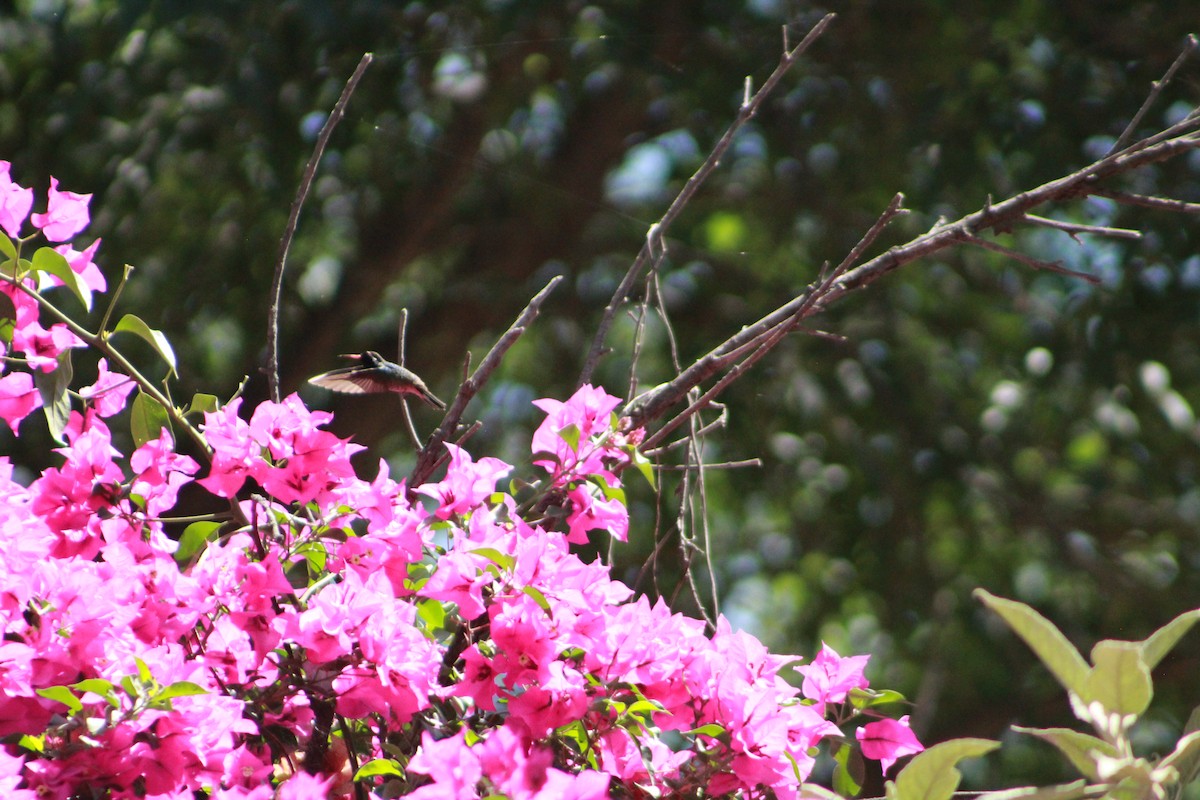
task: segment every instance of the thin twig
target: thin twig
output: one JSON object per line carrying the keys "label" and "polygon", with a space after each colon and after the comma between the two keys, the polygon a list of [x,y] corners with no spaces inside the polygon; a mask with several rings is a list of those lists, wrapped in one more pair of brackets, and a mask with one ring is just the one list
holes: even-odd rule
{"label": "thin twig", "polygon": [[268,312],[267,346],[268,354],[267,374],[271,399],[275,402],[280,402],[278,347],[278,324],[283,278],[288,252],[297,227],[299,215],[313,181],[319,163],[333,130],[344,115],[346,105],[366,69],[373,60],[373,53],[367,52],[362,57],[357,67],[343,89],[342,93],[318,135],[314,149],[306,166],[282,237],[272,282]]}
{"label": "thin twig", "polygon": [[1200,203],[1193,203],[1172,199],[1138,194],[1101,187],[1095,190],[1093,194],[1111,199],[1123,204],[1173,212],[1200,214]]}
{"label": "thin twig", "polygon": [[764,462],[759,458],[754,458],[745,460],[698,464],[664,465],[657,466],[653,469],[663,472],[692,471],[701,468],[706,470],[739,469],[753,467],[762,467]]}
{"label": "thin twig", "polygon": [[1087,281],[1093,284],[1100,284],[1100,279],[1095,276],[1063,267],[1061,262],[1051,262],[1033,257],[1014,249],[1006,247],[995,242],[972,235],[964,236],[963,241],[1006,256],[1025,264],[1035,269],[1054,272]]}
{"label": "thin twig", "polygon": [[1161,94],[1179,69],[1187,59],[1196,49],[1198,44],[1197,37],[1193,34],[1189,34],[1185,46],[1160,80],[1152,83],[1152,90],[1125,129],[1117,139],[1109,151],[1110,155],[1122,149],[1131,137],[1145,115]]}
{"label": "thin twig", "polygon": [[[420,449],[421,444],[413,422],[411,412],[404,395],[400,393],[399,397],[403,423],[415,452]],[[406,332],[408,316],[408,309],[405,307],[400,309],[400,317],[398,325],[398,331],[397,362],[401,367],[405,367],[406,353]]]}
{"label": "thin twig", "polygon": [[416,463],[408,482],[410,492],[430,478],[445,454],[441,445],[453,435],[468,404],[488,381],[505,354],[537,317],[542,305],[563,277],[559,275],[552,278],[529,302],[512,325],[496,342],[471,375],[462,382],[441,423],[418,453]]}
{"label": "thin twig", "polygon": [[1023,216],[1023,220],[1036,225],[1060,230],[1070,234],[1073,238],[1078,234],[1088,234],[1101,235],[1110,237],[1137,240],[1142,238],[1142,234],[1139,230],[1081,224],[1062,221],[1027,213]]}
{"label": "thin twig", "polygon": [[588,383],[604,351],[606,338],[619,307],[625,300],[635,281],[653,255],[658,244],[660,260],[663,251],[662,244],[665,232],[696,193],[706,178],[716,169],[739,129],[755,115],[766,98],[800,57],[833,21],[835,15],[830,13],[820,20],[794,49],[784,51],[779,64],[755,94],[742,103],[734,120],[698,169],[689,179],[658,222],[651,226],[641,249],[602,313],[595,337],[587,355],[577,385]]}

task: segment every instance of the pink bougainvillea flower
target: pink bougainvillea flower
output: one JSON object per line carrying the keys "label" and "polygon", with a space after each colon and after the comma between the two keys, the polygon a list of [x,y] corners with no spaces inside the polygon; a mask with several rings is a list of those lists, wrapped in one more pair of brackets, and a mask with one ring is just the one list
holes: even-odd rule
{"label": "pink bougainvillea flower", "polygon": [[859,656],[843,657],[823,642],[821,650],[810,665],[795,667],[796,671],[803,675],[802,693],[807,698],[817,701],[818,707],[823,709],[826,703],[840,703],[845,701],[850,690],[857,688],[865,688],[869,685],[863,673],[870,656]]}
{"label": "pink bougainvillea flower", "polygon": [[475,462],[467,451],[451,443],[444,444],[451,454],[451,460],[445,477],[441,482],[425,484],[414,490],[419,493],[431,497],[439,503],[434,515],[439,519],[445,520],[457,515],[464,515],[476,508],[495,492],[496,481],[511,471],[512,466],[494,457],[484,457]]}
{"label": "pink bougainvillea flower", "polygon": [[59,190],[57,178],[50,177],[47,213],[34,213],[31,218],[33,225],[41,229],[46,238],[53,242],[66,242],[83,229],[90,221],[88,208],[92,195]]}
{"label": "pink bougainvillea flower", "polygon": [[32,189],[22,187],[11,180],[10,173],[11,165],[9,161],[0,160],[0,226],[10,237],[17,238],[20,234],[20,227],[28,216],[33,204],[34,194]]}
{"label": "pink bougainvillea flower", "polygon": [[604,531],[619,541],[627,541],[629,520],[627,507],[620,498],[598,499],[587,484],[574,487],[568,493],[568,497],[571,501],[572,509],[567,519],[568,525],[567,542],[585,545],[588,541],[586,531],[599,529]]}
{"label": "pink bougainvillea flower", "polygon": [[99,292],[105,291],[107,287],[106,279],[98,266],[94,263],[93,258],[102,240],[97,238],[92,244],[82,251],[75,250],[68,244],[57,245],[54,249],[66,259],[73,272],[79,275],[84,285],[92,291]]}
{"label": "pink bougainvillea flower", "polygon": [[865,757],[879,761],[885,774],[899,758],[922,752],[925,748],[917,739],[909,726],[909,717],[906,715],[897,720],[887,718],[865,724],[855,732]]}
{"label": "pink bougainvillea flower", "polygon": [[135,385],[132,379],[123,374],[110,372],[107,365],[107,360],[102,358],[98,363],[98,375],[94,384],[80,389],[80,396],[87,400],[92,400],[98,415],[105,418],[116,414],[124,409],[129,394]]}
{"label": "pink bougainvillea flower", "polygon": [[16,432],[21,421],[35,409],[41,406],[41,400],[30,373],[13,373],[0,378],[0,417],[6,421],[12,431]]}

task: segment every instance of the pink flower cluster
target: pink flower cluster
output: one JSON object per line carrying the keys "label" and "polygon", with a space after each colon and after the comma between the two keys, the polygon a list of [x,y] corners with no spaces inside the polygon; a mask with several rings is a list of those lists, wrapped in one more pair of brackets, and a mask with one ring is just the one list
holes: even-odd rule
{"label": "pink flower cluster", "polygon": [[[237,401],[204,416],[209,466],[176,452],[169,431],[125,456],[114,448],[105,419],[121,411],[131,386],[102,363],[83,410],[72,412],[59,465],[22,487],[0,457],[0,628],[0,785],[6,798],[283,798],[563,798],[725,796],[799,798],[820,741],[842,735],[827,713],[860,687],[865,657],[843,659],[827,648],[806,668],[801,691],[785,681],[781,670],[796,659],[772,655],[757,639],[720,621],[715,630],[632,593],[599,562],[583,562],[567,545],[598,529],[624,540],[629,528],[619,474],[634,456],[638,435],[621,433],[613,412],[619,400],[587,385],[566,401],[538,400],[547,417],[533,438],[533,459],[548,472],[537,497],[521,501],[496,487],[512,466],[453,447],[444,479],[412,489],[391,479],[383,462],[374,481],[359,479],[349,460],[361,448],[322,429],[331,415],[308,409],[297,396],[259,405],[243,420]],[[164,520],[189,484],[229,508],[194,562],[180,566]],[[879,720],[859,729],[862,750],[885,763],[920,749],[904,721]],[[47,236],[62,236],[80,221],[78,197],[52,189],[50,211],[33,218]],[[30,206],[4,168],[0,182],[0,227],[14,237]],[[8,286],[18,316],[37,312],[15,301],[29,296]],[[544,501],[567,507],[565,515],[544,514]]]}

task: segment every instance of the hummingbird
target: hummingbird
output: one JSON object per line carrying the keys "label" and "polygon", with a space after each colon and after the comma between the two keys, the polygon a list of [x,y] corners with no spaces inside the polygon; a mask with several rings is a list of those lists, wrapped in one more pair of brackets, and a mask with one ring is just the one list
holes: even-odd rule
{"label": "hummingbird", "polygon": [[390,392],[417,397],[439,410],[445,409],[445,404],[431,392],[421,378],[411,371],[384,358],[376,351],[368,350],[360,354],[347,354],[339,357],[360,361],[356,365],[335,369],[310,378],[309,383],[334,391],[349,394],[366,394]]}

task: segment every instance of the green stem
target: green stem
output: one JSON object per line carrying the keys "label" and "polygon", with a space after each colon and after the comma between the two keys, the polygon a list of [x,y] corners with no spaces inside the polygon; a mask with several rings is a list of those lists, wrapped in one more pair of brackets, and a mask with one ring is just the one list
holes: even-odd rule
{"label": "green stem", "polygon": [[5,275],[5,279],[36,300],[42,308],[68,327],[77,337],[109,359],[138,384],[139,388],[162,406],[173,424],[179,426],[199,447],[206,462],[211,462],[211,449],[198,429],[191,425],[165,394],[143,375],[114,347],[110,344],[106,332],[92,333],[62,312],[51,302],[19,280]]}

